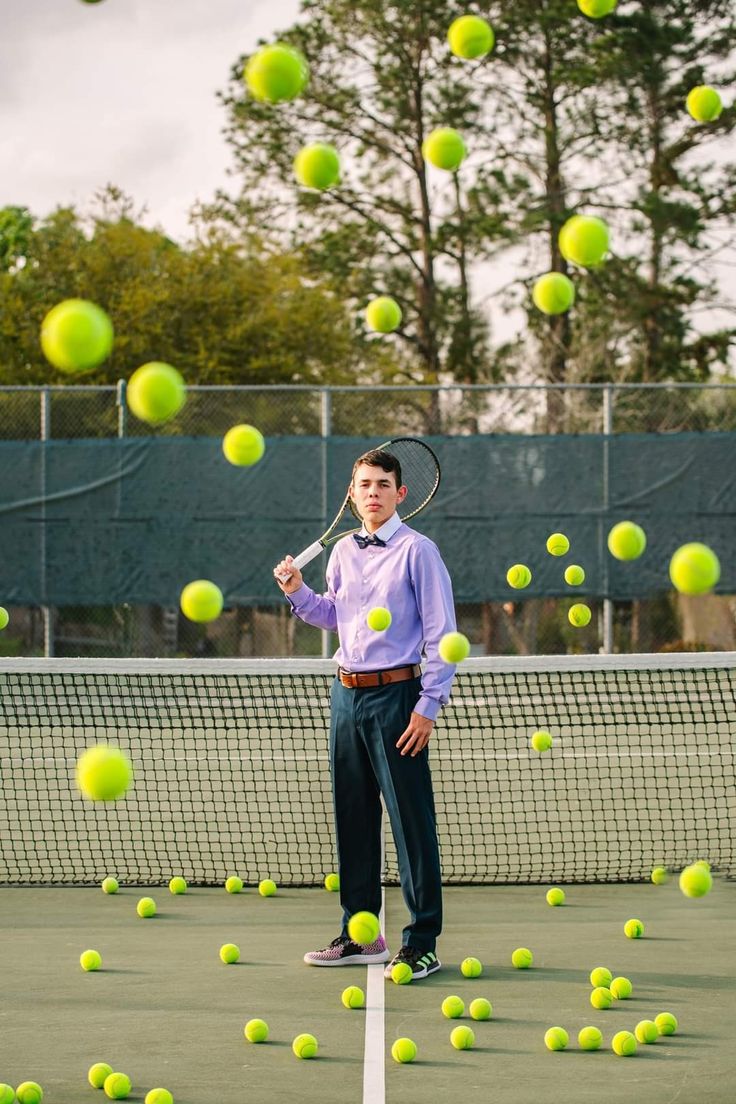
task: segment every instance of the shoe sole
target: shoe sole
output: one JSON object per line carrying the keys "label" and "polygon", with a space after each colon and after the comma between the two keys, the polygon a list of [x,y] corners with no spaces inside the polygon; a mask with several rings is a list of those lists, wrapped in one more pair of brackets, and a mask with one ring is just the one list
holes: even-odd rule
{"label": "shoe sole", "polygon": [[[412,981],[416,980],[420,980],[436,972],[441,969],[441,963],[438,959],[437,962],[433,964],[431,968],[424,967],[421,971],[412,973]],[[384,972],[384,976],[390,980],[394,963],[391,963],[389,967]]]}
{"label": "shoe sole", "polygon": [[372,964],[378,964],[385,963],[390,957],[390,952],[388,950],[371,955],[355,955],[347,956],[334,960],[315,960],[305,955],[304,962],[309,965],[321,967],[337,967],[349,965]]}

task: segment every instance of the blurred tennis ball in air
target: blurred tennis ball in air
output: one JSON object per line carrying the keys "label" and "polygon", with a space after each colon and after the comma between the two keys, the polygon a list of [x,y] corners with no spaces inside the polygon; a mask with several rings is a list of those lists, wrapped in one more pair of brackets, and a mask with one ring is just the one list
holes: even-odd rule
{"label": "blurred tennis ball in air", "polygon": [[716,554],[707,546],[697,541],[681,546],[674,554],[670,562],[669,572],[672,583],[680,593],[688,595],[699,595],[711,591],[719,581],[721,572],[720,563]]}
{"label": "blurred tennis ball in air", "polygon": [[38,1083],[31,1081],[27,1081],[18,1086],[15,1094],[17,1098],[18,1104],[39,1104],[43,1099],[43,1089]]}
{"label": "blurred tennis ball in air", "polygon": [[614,977],[609,985],[609,989],[613,997],[618,1000],[625,1000],[630,998],[633,991],[633,987],[631,982],[628,978],[620,976],[621,977]]}
{"label": "blurred tennis ball in air", "polygon": [[442,1001],[441,1010],[444,1016],[451,1019],[459,1018],[464,1014],[465,1006],[463,1000],[458,996],[452,995],[447,997]]}
{"label": "blurred tennis ball in air", "polygon": [[545,1046],[552,1051],[560,1051],[567,1047],[569,1040],[568,1032],[563,1027],[555,1026],[546,1031],[544,1037]]}
{"label": "blurred tennis ball in air", "polygon": [[570,545],[569,539],[563,533],[553,533],[548,538],[546,542],[547,551],[552,555],[558,557],[564,555],[569,551]]}
{"label": "blurred tennis ball in air", "polygon": [[271,879],[264,879],[259,882],[258,891],[262,897],[271,897],[277,894],[277,884]]}
{"label": "blurred tennis ball in air", "polygon": [[252,1043],[260,1043],[267,1040],[269,1029],[267,1024],[263,1019],[255,1018],[248,1021],[244,1028],[244,1034],[246,1039]]}
{"label": "blurred tennis ball in air", "polygon": [[385,334],[395,331],[400,325],[402,320],[402,311],[396,300],[389,296],[379,296],[371,301],[366,308],[365,315],[367,326],[374,332]]}
{"label": "blurred tennis ball in air", "polygon": [[348,934],[351,940],[358,945],[367,945],[372,943],[377,939],[380,929],[380,924],[377,916],[367,911],[358,911],[351,916],[347,926]]}
{"label": "blurred tennis ball in air", "polygon": [[297,1058],[304,1059],[311,1059],[317,1056],[318,1046],[317,1040],[314,1035],[307,1033],[302,1033],[295,1038],[292,1045],[292,1049]]}
{"label": "blurred tennis ball in air", "polygon": [[113,1071],[112,1067],[108,1064],[103,1062],[93,1063],[88,1072],[88,1082],[93,1088],[102,1089],[105,1080]]}
{"label": "blurred tennis ball in air", "polygon": [[467,658],[470,652],[470,644],[466,636],[458,632],[451,632],[446,634],[441,638],[438,648],[439,654],[444,662],[455,664],[461,662]]}
{"label": "blurred tennis ball in air", "polygon": [[124,1099],[128,1097],[131,1091],[131,1082],[128,1076],[121,1072],[113,1072],[106,1078],[103,1086],[105,1094],[111,1099]]}
{"label": "blurred tennis ball in air", "polygon": [[194,622],[201,623],[211,622],[218,618],[222,611],[224,601],[222,592],[216,584],[208,580],[194,580],[186,585],[181,592],[180,601],[181,610],[188,619]]}
{"label": "blurred tennis ball in air", "polygon": [[509,585],[514,589],[522,589],[528,586],[531,581],[532,575],[530,570],[525,564],[516,564],[511,566],[507,572],[506,578]]}
{"label": "blurred tennis ball in air", "polygon": [[535,283],[532,290],[532,298],[535,305],[540,311],[548,315],[558,315],[566,312],[574,305],[575,295],[575,289],[571,280],[562,273],[550,272],[540,277]]}
{"label": "blurred tennis ball in air", "polygon": [[640,1043],[650,1044],[656,1041],[659,1036],[659,1030],[655,1022],[651,1020],[642,1020],[635,1026],[635,1037]]}
{"label": "blurred tennis ball in air", "polygon": [[299,183],[306,187],[318,190],[325,190],[338,183],[340,176],[340,157],[334,146],[324,143],[315,143],[303,147],[297,154],[294,161],[294,172]]}
{"label": "blurred tennis ball in air", "polygon": [[546,730],[537,730],[532,735],[530,741],[531,747],[536,751],[543,754],[551,748],[553,741],[551,734]]}
{"label": "blurred tennis ball in air", "polygon": [[102,881],[101,886],[102,890],[105,894],[112,895],[117,893],[119,889],[119,883],[114,877],[108,876]]}
{"label": "blurred tennis ball in air", "polygon": [[451,51],[456,57],[466,60],[472,60],[486,56],[493,48],[495,40],[494,32],[490,24],[484,19],[475,15],[464,15],[454,20],[448,30],[447,38]]}
{"label": "blurred tennis ball in air", "polygon": [[546,894],[546,900],[548,904],[553,907],[557,907],[562,906],[565,902],[565,893],[560,887],[551,887]]}
{"label": "blurred tennis ball in air", "polygon": [[514,950],[511,957],[511,961],[513,966],[518,969],[526,969],[530,968],[533,962],[533,953],[527,948],[520,947]]}
{"label": "blurred tennis ball in air", "polygon": [[644,926],[640,919],[633,918],[628,920],[627,920],[624,926],[624,932],[627,938],[634,939],[642,938],[644,931]]}
{"label": "blurred tennis ball in air", "polygon": [[83,951],[80,957],[80,967],[86,972],[96,972],[101,968],[102,962],[102,958],[98,951],[91,949]]}
{"label": "blurred tennis ball in air", "polygon": [[401,1064],[410,1063],[415,1060],[417,1053],[417,1047],[413,1040],[403,1037],[394,1041],[392,1045],[391,1052],[393,1058],[396,1062]]}
{"label": "blurred tennis ball in air", "polygon": [[265,440],[259,430],[251,425],[241,424],[232,427],[225,435],[222,444],[223,453],[228,461],[235,466],[252,466],[261,459],[265,451]]}
{"label": "blurred tennis ball in air", "polygon": [[243,880],[236,876],[231,876],[226,879],[225,888],[228,893],[233,894],[237,894],[241,892],[243,888]]}
{"label": "blurred tennis ball in air", "polygon": [[485,1021],[490,1019],[492,1015],[492,1006],[490,1001],[485,998],[476,998],[469,1004],[469,1014],[474,1020],[481,1021]]}
{"label": "blurred tennis ball in air", "polygon": [[183,406],[186,400],[186,387],[181,374],[172,366],[164,362],[152,361],[143,365],[134,371],[127,384],[126,397],[129,408],[138,419],[152,425],[160,425],[175,416]]}
{"label": "blurred tennis ball in air", "polygon": [[706,85],[694,87],[689,93],[686,102],[687,111],[696,122],[711,122],[719,117],[723,108],[721,97],[715,89]]}
{"label": "blurred tennis ball in air", "polygon": [[608,535],[607,542],[610,553],[617,559],[621,561],[631,561],[639,558],[646,549],[646,534],[640,526],[630,521],[622,521],[613,526]]}
{"label": "blurred tennis ball in air", "polygon": [[651,880],[653,884],[658,885],[665,884],[669,878],[668,870],[664,867],[659,866],[654,868],[651,873]]}
{"label": "blurred tennis ball in air", "polygon": [[224,964],[234,964],[238,962],[240,957],[240,950],[238,946],[232,943],[227,943],[222,945],[219,952],[219,957]]}
{"label": "blurred tennis ball in air", "polygon": [[4,607],[0,607],[0,631],[6,628],[9,622],[9,615],[7,611]]}
{"label": "blurred tennis ball in air", "polygon": [[591,991],[590,998],[590,1002],[593,1007],[600,1010],[605,1010],[610,1008],[613,1003],[613,995],[608,987],[598,986]]}
{"label": "blurred tennis ball in air", "polygon": [[156,915],[157,907],[154,899],[150,897],[143,897],[138,902],[136,908],[137,913],[140,918],[151,918]]}
{"label": "blurred tennis ball in air", "polygon": [[154,1088],[147,1093],[145,1099],[144,1104],[174,1104],[174,1099],[172,1094],[164,1088]]}
{"label": "blurred tennis ball in air", "polygon": [[580,565],[570,565],[565,569],[564,576],[565,581],[568,585],[575,586],[580,586],[585,580],[585,571]]}
{"label": "blurred tennis ball in air", "polygon": [[592,987],[599,987],[608,988],[613,977],[612,973],[607,967],[596,967],[591,972],[589,980]]}
{"label": "blurred tennis ball in air", "polygon": [[120,749],[107,745],[98,745],[88,749],[80,755],[76,767],[76,778],[79,788],[86,798],[96,801],[112,801],[121,798],[127,790],[132,780],[133,770],[127,757]]}
{"label": "blurred tennis ball in air", "polygon": [[392,618],[390,611],[383,607],[375,607],[367,613],[366,622],[368,627],[374,631],[381,632],[386,630],[391,626]]}
{"label": "blurred tennis ball in air", "polygon": [[560,249],[566,260],[581,267],[591,268],[601,263],[609,249],[609,230],[607,225],[600,217],[576,215],[568,219],[561,229],[558,240]]}
{"label": "blurred tennis ball in air", "polygon": [[97,367],[107,359],[113,347],[113,328],[107,312],[89,300],[74,298],[59,303],[46,314],[41,326],[41,344],[43,352],[49,362],[59,370],[68,373],[83,372]]}
{"label": "blurred tennis ball in air", "polygon": [[14,1104],[16,1098],[15,1089],[4,1083],[0,1083],[0,1104]]}
{"label": "blurred tennis ball in air", "polygon": [[306,87],[309,77],[309,69],[306,59],[297,49],[282,43],[264,46],[255,52],[247,62],[243,75],[247,86],[254,98],[262,102],[275,103],[290,101],[297,97]]}
{"label": "blurred tennis ball in air", "polygon": [[413,979],[413,972],[410,966],[405,962],[400,962],[392,967],[391,973],[391,977],[395,984],[402,985],[409,984]]}
{"label": "blurred tennis ball in air", "polygon": [[677,1032],[678,1022],[676,1018],[672,1013],[667,1012],[663,1012],[656,1015],[654,1021],[661,1035],[670,1036]]}
{"label": "blurred tennis ball in air", "polygon": [[470,1049],[474,1046],[475,1040],[475,1035],[472,1029],[467,1026],[458,1026],[453,1029],[450,1034],[450,1041],[452,1046],[458,1050],[465,1050]]}
{"label": "blurred tennis ball in air", "polygon": [[616,8],[618,0],[577,0],[579,10],[584,14],[591,18],[601,18],[611,13]]}
{"label": "blurred tennis ball in air", "polygon": [[590,623],[592,614],[590,609],[585,603],[576,603],[568,610],[568,619],[571,625],[575,627],[585,627]]}
{"label": "blurred tennis ball in air", "polygon": [[362,1009],[365,1005],[365,995],[363,990],[359,986],[352,985],[343,990],[341,997],[342,1004],[347,1008],[352,1009]]}
{"label": "blurred tennis ball in air", "polygon": [[324,880],[325,889],[330,892],[338,892],[340,888],[340,882],[339,875],[335,873],[329,873]]}
{"label": "blurred tennis ball in air", "polygon": [[434,130],[424,139],[422,146],[422,152],[424,159],[437,168],[453,172],[457,170],[466,156],[467,152],[462,136],[455,129],[448,127],[442,127]]}
{"label": "blurred tennis ball in air", "polygon": [[588,1026],[581,1029],[578,1035],[578,1044],[582,1050],[591,1051],[599,1049],[602,1042],[602,1033],[596,1026]]}
{"label": "blurred tennis ball in air", "polygon": [[186,893],[187,889],[187,884],[185,879],[180,876],[174,876],[169,883],[169,889],[172,895],[181,895]]}
{"label": "blurred tennis ball in air", "polygon": [[698,863],[686,867],[679,876],[679,886],[684,895],[691,898],[698,898],[706,895],[712,890],[712,876],[709,869]]}
{"label": "blurred tennis ball in air", "polygon": [[637,1044],[636,1039],[633,1033],[627,1030],[623,1030],[616,1033],[613,1037],[611,1044],[612,1049],[618,1056],[631,1056],[635,1054],[637,1049]]}

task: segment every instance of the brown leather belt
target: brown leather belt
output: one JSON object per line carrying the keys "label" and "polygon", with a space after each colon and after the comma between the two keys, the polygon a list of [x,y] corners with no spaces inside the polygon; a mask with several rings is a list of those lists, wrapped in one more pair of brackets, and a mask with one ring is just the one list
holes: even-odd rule
{"label": "brown leather belt", "polygon": [[342,684],[349,688],[370,688],[404,681],[421,676],[421,666],[417,664],[392,669],[369,672],[348,672],[338,667],[338,676]]}

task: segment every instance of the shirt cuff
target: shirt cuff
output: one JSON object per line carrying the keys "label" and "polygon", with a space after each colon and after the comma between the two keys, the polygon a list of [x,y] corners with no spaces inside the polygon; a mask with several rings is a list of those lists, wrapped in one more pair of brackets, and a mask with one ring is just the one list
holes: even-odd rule
{"label": "shirt cuff", "polygon": [[298,609],[300,605],[303,605],[310,592],[310,588],[304,583],[295,591],[285,595],[293,609]]}
{"label": "shirt cuff", "polygon": [[422,695],[414,709],[415,712],[433,721],[435,721],[441,707],[441,703],[431,698],[426,695]]}

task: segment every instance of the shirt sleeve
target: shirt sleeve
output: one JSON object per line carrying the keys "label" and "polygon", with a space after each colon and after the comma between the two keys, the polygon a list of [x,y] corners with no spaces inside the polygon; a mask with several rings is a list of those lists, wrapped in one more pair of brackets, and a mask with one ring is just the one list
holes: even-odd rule
{"label": "shirt sleeve", "polygon": [[447,569],[435,544],[430,541],[419,541],[415,547],[410,563],[411,580],[422,625],[426,663],[422,678],[422,692],[414,711],[434,721],[441,707],[448,702],[456,665],[445,663],[438,654],[439,643],[444,634],[456,630],[456,623],[451,581]]}
{"label": "shirt sleeve", "polygon": [[339,588],[339,567],[335,549],[330,557],[326,572],[327,590],[321,596],[304,583],[299,589],[286,596],[293,614],[302,621],[316,628],[337,632],[336,593]]}

